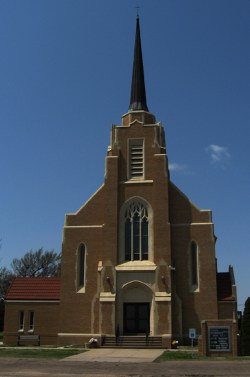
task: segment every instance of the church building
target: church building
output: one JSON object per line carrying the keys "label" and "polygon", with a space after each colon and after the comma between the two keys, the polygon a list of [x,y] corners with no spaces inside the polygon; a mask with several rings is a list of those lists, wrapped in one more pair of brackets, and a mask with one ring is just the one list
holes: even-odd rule
{"label": "church building", "polygon": [[16,344],[21,335],[30,334],[39,335],[41,344],[85,344],[92,338],[96,339],[99,346],[116,345],[129,340],[136,342],[141,338],[149,346],[170,347],[173,339],[185,344],[190,344],[190,330],[194,331],[196,339],[204,335],[201,328],[206,323],[215,324],[235,323],[237,318],[236,286],[232,267],[222,273],[217,271],[215,248],[216,241],[211,211],[200,209],[170,180],[164,130],[163,126],[148,109],[146,98],[139,21],[137,16],[130,104],[127,113],[121,117],[121,125],[112,125],[111,138],[106,157],[104,183],[76,213],[66,215],[63,233],[61,278],[18,278],[13,281],[5,300],[6,310],[4,340],[5,344]]}

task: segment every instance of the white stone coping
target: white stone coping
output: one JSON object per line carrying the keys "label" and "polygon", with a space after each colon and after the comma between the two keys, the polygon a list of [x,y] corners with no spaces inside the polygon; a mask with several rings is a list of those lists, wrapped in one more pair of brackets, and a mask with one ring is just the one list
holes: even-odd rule
{"label": "white stone coping", "polygon": [[133,184],[151,184],[155,181],[152,180],[136,179],[131,179],[127,181],[121,181],[120,184],[128,185]]}
{"label": "white stone coping", "polygon": [[163,301],[171,301],[171,293],[165,292],[155,292],[155,300],[156,302]]}
{"label": "white stone coping", "polygon": [[116,266],[115,269],[117,271],[155,271],[157,267],[153,262],[149,261],[130,261]]}
{"label": "white stone coping", "polygon": [[114,302],[116,298],[116,294],[115,293],[107,292],[101,292],[100,294],[99,301],[102,302]]}

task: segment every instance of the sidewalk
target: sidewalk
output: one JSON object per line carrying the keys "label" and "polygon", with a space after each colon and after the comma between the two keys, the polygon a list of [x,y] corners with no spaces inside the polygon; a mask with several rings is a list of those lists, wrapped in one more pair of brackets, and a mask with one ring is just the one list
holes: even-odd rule
{"label": "sidewalk", "polygon": [[139,363],[152,362],[165,351],[162,349],[116,349],[99,348],[95,349],[91,349],[83,353],[65,358],[60,361],[79,361],[84,362],[82,361],[97,362],[109,362],[116,363],[114,362],[135,363]]}

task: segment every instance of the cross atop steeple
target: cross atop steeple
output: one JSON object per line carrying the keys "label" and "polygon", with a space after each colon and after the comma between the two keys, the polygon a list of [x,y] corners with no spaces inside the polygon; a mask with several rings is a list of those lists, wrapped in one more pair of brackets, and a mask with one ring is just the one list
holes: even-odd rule
{"label": "cross atop steeple", "polygon": [[148,111],[146,99],[146,95],[144,77],[143,61],[142,54],[141,43],[140,32],[139,17],[137,14],[136,25],[136,31],[134,51],[134,55],[133,70],[131,88],[131,96],[130,100],[129,111],[143,110]]}
{"label": "cross atop steeple", "polygon": [[137,18],[139,18],[139,11],[140,7],[138,6],[136,6],[137,12]]}

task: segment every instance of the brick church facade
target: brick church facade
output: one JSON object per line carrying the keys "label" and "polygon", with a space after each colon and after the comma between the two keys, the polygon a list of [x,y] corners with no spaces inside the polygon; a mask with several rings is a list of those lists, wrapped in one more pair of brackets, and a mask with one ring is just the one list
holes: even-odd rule
{"label": "brick church facade", "polygon": [[104,183],[76,213],[66,215],[63,233],[61,278],[24,278],[15,280],[7,293],[4,343],[15,344],[19,333],[40,334],[42,344],[83,344],[93,337],[101,345],[106,336],[116,337],[145,335],[149,337],[160,337],[162,346],[169,347],[173,338],[185,343],[188,338],[190,329],[195,329],[198,337],[201,333],[201,323],[205,321],[236,321],[237,314],[236,290],[232,266],[227,272],[219,273],[216,266],[214,225],[211,211],[198,209],[170,180],[164,129],[147,107],[143,68],[139,22],[137,18],[130,106],[128,111],[122,118],[121,125],[113,125],[111,131],[111,143],[107,151]]}

